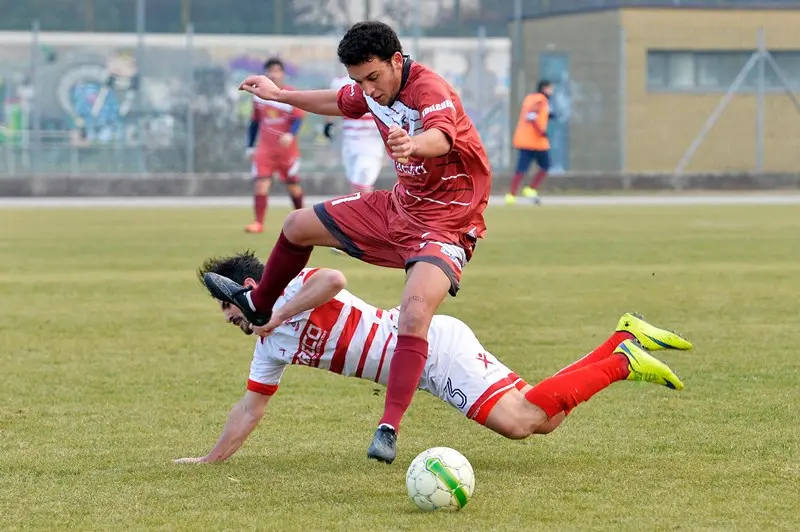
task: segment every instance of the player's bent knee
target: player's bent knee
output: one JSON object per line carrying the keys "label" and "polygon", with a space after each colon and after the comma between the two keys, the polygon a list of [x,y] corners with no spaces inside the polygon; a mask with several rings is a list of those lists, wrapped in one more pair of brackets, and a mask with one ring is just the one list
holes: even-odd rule
{"label": "player's bent knee", "polygon": [[310,215],[316,217],[311,209],[300,209],[292,211],[288,214],[284,221],[282,229],[284,234],[289,241],[297,245],[306,245],[308,240],[307,227],[308,227],[307,218]]}
{"label": "player's bent knee", "polygon": [[400,317],[398,327],[398,333],[402,335],[412,335],[422,337],[426,337],[435,309],[432,311],[426,308],[422,305],[416,305],[412,303],[401,307]]}
{"label": "player's bent knee", "polygon": [[538,408],[530,404],[518,390],[511,390],[504,395],[492,409],[485,422],[486,427],[509,439],[518,440],[524,439],[536,433],[540,426],[547,421],[546,414]]}

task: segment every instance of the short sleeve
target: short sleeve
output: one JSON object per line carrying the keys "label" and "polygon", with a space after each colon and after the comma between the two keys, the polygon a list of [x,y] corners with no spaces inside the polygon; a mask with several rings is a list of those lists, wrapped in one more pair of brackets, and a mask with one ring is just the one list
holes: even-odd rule
{"label": "short sleeve", "polygon": [[[290,300],[295,297],[307,280],[317,272],[320,268],[305,268],[293,279],[289,283],[276,302],[275,308],[279,308],[286,304]],[[311,311],[309,310],[297,316],[293,316],[294,319],[303,318],[307,318]]]}
{"label": "short sleeve", "polygon": [[417,84],[415,108],[421,109],[420,114],[424,130],[435,128],[441,130],[450,140],[452,144],[456,141],[457,110],[453,101],[450,88],[445,81],[432,74],[419,78]]}
{"label": "short sleeve", "polygon": [[286,365],[281,361],[268,355],[265,351],[264,345],[259,343],[256,348],[254,354],[251,364],[249,377],[247,383],[247,390],[269,396],[273,395],[277,390],[281,380]]}
{"label": "short sleeve", "polygon": [[356,119],[360,118],[369,111],[363,92],[355,82],[344,86],[338,91],[337,104],[340,110],[346,118]]}

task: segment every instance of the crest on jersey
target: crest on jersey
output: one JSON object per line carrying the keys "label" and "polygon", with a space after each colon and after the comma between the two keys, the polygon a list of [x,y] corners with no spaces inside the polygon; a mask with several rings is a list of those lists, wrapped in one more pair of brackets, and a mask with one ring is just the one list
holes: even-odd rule
{"label": "crest on jersey", "polygon": [[280,115],[280,114],[278,110],[272,107],[268,107],[267,110],[267,116],[272,119],[277,119]]}

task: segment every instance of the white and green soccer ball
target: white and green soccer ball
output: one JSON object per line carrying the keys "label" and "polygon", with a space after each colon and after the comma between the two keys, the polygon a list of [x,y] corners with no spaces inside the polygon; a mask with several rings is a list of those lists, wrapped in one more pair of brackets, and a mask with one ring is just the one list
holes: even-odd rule
{"label": "white and green soccer ball", "polygon": [[446,509],[453,510],[458,510],[464,507],[470,499],[474,491],[475,481],[473,470],[468,460],[460,453],[454,449],[443,447],[435,447],[422,452],[413,460],[407,472],[406,481],[409,496],[419,509],[426,511],[430,511]]}

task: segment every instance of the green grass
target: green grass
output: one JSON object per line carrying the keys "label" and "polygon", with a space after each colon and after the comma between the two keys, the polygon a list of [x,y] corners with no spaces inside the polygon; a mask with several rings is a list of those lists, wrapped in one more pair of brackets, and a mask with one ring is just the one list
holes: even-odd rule
{"label": "green grass", "polygon": [[[250,237],[240,231],[249,214],[247,210],[0,210],[0,529],[192,529],[371,530],[382,529],[715,530],[795,529],[800,519],[800,325],[800,211],[790,207],[706,207],[489,209],[489,232],[464,274],[461,294],[441,309],[470,323],[486,347],[531,382],[548,376],[603,341],[623,311],[638,309],[657,323],[681,330],[695,340],[696,351],[664,356],[687,385],[681,394],[656,386],[621,383],[578,408],[555,434],[519,442],[505,441],[427,394],[418,394],[403,427],[399,460],[389,467],[366,461],[365,452],[383,405],[383,390],[369,383],[302,368],[291,368],[255,435],[228,464],[178,467],[171,459],[205,454],[215,441],[231,405],[242,396],[253,343],[225,323],[194,277],[194,270],[204,257],[251,246],[266,256],[276,233]],[[471,459],[478,480],[475,496],[463,512],[427,515],[416,510],[405,494],[404,471],[417,452],[439,444],[454,447]],[[344,270],[355,293],[381,306],[397,305],[404,275],[319,250],[311,262]],[[273,210],[269,222],[276,228],[286,211]]]}

